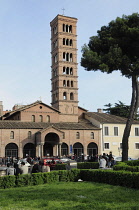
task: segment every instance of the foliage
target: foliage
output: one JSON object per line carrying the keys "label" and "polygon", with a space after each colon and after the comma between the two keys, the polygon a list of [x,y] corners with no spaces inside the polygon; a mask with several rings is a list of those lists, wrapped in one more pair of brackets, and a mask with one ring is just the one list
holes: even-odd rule
{"label": "foliage", "polygon": [[133,13],[132,15],[126,16],[124,14],[122,18],[117,17],[116,20],[112,21],[106,26],[102,26],[100,30],[97,31],[98,35],[96,36],[92,36],[87,47],[86,43],[82,48],[82,52],[81,65],[88,71],[92,70],[96,71],[100,70],[102,72],[111,73],[116,70],[120,71],[122,75],[128,78],[132,78],[132,97],[130,109],[129,114],[123,136],[122,143],[123,148],[122,155],[122,161],[128,160],[128,141],[132,124],[138,109],[139,105],[139,84],[138,80],[139,72],[139,13]]}
{"label": "foliage", "polygon": [[77,164],[77,168],[80,169],[98,169],[99,167],[99,163],[97,162],[81,162],[83,163],[78,162]]}
{"label": "foliage", "polygon": [[[125,105],[123,102],[119,101],[119,103],[115,103],[113,107],[111,103],[104,105],[106,107],[108,108],[103,109],[105,112],[109,114],[118,116],[128,118],[130,109],[130,106],[129,105]],[[139,119],[139,115],[137,112],[134,119],[137,120]]]}
{"label": "foliage", "polygon": [[56,164],[54,168],[54,170],[65,170],[66,168],[66,164]]}

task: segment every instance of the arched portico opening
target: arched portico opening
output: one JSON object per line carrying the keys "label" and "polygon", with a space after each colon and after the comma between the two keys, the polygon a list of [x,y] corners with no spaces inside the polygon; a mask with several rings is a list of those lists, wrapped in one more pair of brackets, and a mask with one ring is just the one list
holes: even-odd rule
{"label": "arched portico opening", "polygon": [[18,146],[14,143],[10,143],[6,145],[5,150],[5,157],[14,157],[18,158]]}
{"label": "arched portico opening", "polygon": [[55,133],[50,133],[46,135],[45,138],[45,143],[43,149],[43,156],[58,156],[59,154],[59,147],[58,149],[59,141],[59,136]]}
{"label": "arched portico opening", "polygon": [[66,143],[62,143],[61,148],[61,155],[64,156],[68,155],[68,145]]}
{"label": "arched portico opening", "polygon": [[98,147],[96,143],[92,142],[90,144],[89,142],[87,149],[87,153],[89,156],[93,156],[97,154],[98,154]]}
{"label": "arched portico opening", "polygon": [[36,149],[34,144],[32,143],[28,143],[24,145],[23,152],[23,157],[29,156],[30,157],[34,158],[36,155]]}
{"label": "arched portico opening", "polygon": [[76,155],[78,157],[82,155],[84,153],[83,146],[81,143],[78,142],[73,145],[73,149],[74,155]]}

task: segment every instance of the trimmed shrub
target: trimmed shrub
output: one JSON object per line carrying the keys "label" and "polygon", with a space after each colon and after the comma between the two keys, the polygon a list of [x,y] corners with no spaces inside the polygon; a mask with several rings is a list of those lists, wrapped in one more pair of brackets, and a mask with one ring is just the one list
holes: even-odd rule
{"label": "trimmed shrub", "polygon": [[15,176],[3,176],[1,177],[0,178],[0,188],[5,188],[3,189],[7,188],[10,188],[15,187],[16,183],[15,184],[16,178]]}
{"label": "trimmed shrub", "polygon": [[77,168],[80,169],[98,169],[99,167],[99,163],[97,162],[80,162],[82,163],[78,162],[77,164]]}
{"label": "trimmed shrub", "polygon": [[16,176],[16,180],[15,181],[16,187],[20,187],[30,185],[32,185],[32,178],[31,174],[23,174],[25,175],[20,175]]}
{"label": "trimmed shrub", "polygon": [[56,164],[54,168],[54,170],[66,170],[66,164]]}

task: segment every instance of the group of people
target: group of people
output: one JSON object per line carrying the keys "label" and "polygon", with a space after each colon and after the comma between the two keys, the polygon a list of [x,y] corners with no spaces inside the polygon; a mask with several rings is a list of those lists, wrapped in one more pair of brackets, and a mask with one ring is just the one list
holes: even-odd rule
{"label": "group of people", "polygon": [[46,172],[50,172],[50,167],[43,164],[45,163],[42,162],[35,161],[32,163],[34,164],[29,166],[24,163],[26,162],[21,162],[21,164],[13,163],[15,164],[11,165],[8,162],[7,165],[6,175],[12,175],[27,174],[33,173]]}
{"label": "group of people", "polygon": [[107,168],[105,167],[109,168],[112,168],[116,163],[116,162],[113,157],[112,154],[112,152],[110,152],[109,155],[104,153],[102,154],[104,155],[100,155],[99,158],[99,168]]}

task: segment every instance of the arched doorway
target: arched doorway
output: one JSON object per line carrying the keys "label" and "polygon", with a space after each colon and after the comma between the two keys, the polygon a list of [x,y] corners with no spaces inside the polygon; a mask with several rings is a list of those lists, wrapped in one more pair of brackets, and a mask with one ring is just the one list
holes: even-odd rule
{"label": "arched doorway", "polygon": [[36,149],[34,144],[32,143],[28,143],[24,145],[23,152],[23,157],[26,157],[28,155],[30,157],[34,158],[36,155]]}
{"label": "arched doorway", "polygon": [[73,149],[74,155],[76,155],[78,157],[82,155],[84,153],[83,146],[81,143],[78,142],[73,145]]}
{"label": "arched doorway", "polygon": [[43,156],[58,156],[58,152],[59,136],[55,133],[50,133],[46,135],[45,138],[45,143],[43,149]]}
{"label": "arched doorway", "polygon": [[90,144],[89,142],[87,149],[87,153],[89,156],[93,156],[97,154],[98,154],[98,147],[96,143],[92,142]]}
{"label": "arched doorway", "polygon": [[61,155],[63,156],[66,155],[64,156],[68,155],[68,145],[66,143],[62,143],[61,148]]}
{"label": "arched doorway", "polygon": [[5,150],[5,157],[14,157],[18,158],[18,146],[14,143],[10,143],[6,145]]}

